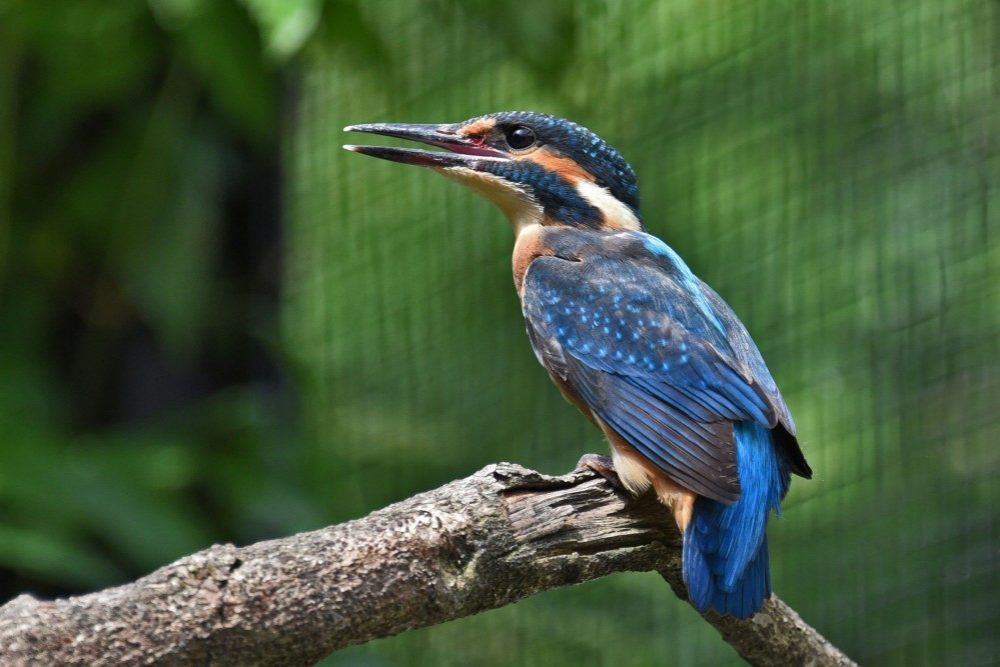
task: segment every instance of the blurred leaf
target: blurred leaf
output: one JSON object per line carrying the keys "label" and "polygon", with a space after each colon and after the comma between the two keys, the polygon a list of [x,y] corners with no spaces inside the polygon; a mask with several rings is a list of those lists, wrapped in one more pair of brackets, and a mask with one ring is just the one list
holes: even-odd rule
{"label": "blurred leaf", "polygon": [[347,57],[363,66],[380,68],[381,73],[387,73],[391,50],[387,41],[391,41],[391,37],[384,38],[381,33],[377,14],[371,15],[363,10],[371,6],[355,0],[324,0],[318,31],[320,44],[335,51],[339,57]]}
{"label": "blurred leaf", "polygon": [[64,117],[75,118],[81,111],[109,101],[126,92],[134,92],[144,77],[149,75],[155,63],[157,42],[143,5],[132,0],[64,0],[55,12],[49,3],[14,0],[5,10],[4,31],[16,35],[39,61],[33,93],[39,97],[38,109],[49,123]]}
{"label": "blurred leaf", "polygon": [[91,588],[103,586],[120,580],[124,574],[106,558],[92,549],[88,549],[74,539],[58,536],[48,527],[21,529],[0,525],[0,566],[36,575],[58,584],[78,588]]}
{"label": "blurred leaf", "polygon": [[438,11],[438,19],[443,22],[455,22],[461,25],[472,23],[481,25],[487,35],[502,40],[506,51],[513,59],[521,61],[541,85],[552,85],[565,74],[575,55],[578,24],[573,13],[576,5],[569,3],[539,3],[532,5],[530,11],[525,11],[517,5],[489,0],[476,0],[469,2],[448,1],[435,3]]}
{"label": "blurred leaf", "polygon": [[277,110],[274,75],[265,62],[257,29],[242,7],[230,1],[197,3],[185,11],[172,14],[172,24],[165,26],[175,34],[180,44],[180,52],[206,82],[208,93],[221,112],[231,118],[258,141],[264,141],[274,132]]}
{"label": "blurred leaf", "polygon": [[[131,455],[127,449],[119,449],[103,453],[90,453],[87,458],[91,465],[78,465],[66,473],[65,485],[58,492],[65,502],[72,502],[80,514],[86,517],[85,525],[120,552],[140,571],[148,571],[181,556],[209,546],[213,541],[211,535],[196,513],[175,495],[145,486],[130,477],[128,471],[139,465],[150,465],[143,458]],[[137,461],[126,468],[125,464],[130,460]],[[142,449],[135,449],[135,454],[142,453]],[[124,474],[113,471],[124,469]]]}
{"label": "blurred leaf", "polygon": [[166,29],[171,30],[179,28],[201,11],[207,0],[146,0],[158,23]]}
{"label": "blurred leaf", "polygon": [[264,37],[265,51],[270,58],[280,62],[288,59],[297,53],[305,42],[315,31],[319,21],[321,12],[321,0],[239,0],[254,17]]}
{"label": "blurred leaf", "polygon": [[136,296],[145,316],[162,338],[164,344],[171,354],[192,350],[195,342],[200,339],[204,325],[211,319],[206,312],[219,288],[212,275],[212,260],[218,250],[218,238],[221,221],[222,190],[225,173],[217,147],[206,142],[197,133],[185,141],[177,157],[178,182],[162,216],[141,241],[140,249],[126,258],[131,283],[137,291]]}

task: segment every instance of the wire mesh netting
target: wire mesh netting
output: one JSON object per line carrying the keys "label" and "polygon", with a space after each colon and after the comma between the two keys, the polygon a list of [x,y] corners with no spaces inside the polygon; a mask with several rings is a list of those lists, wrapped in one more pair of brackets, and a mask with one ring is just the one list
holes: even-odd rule
{"label": "wire mesh netting", "polygon": [[[323,42],[308,51],[287,154],[291,233],[284,331],[303,383],[308,469],[330,516],[349,518],[501,459],[556,473],[569,469],[583,451],[604,451],[602,439],[560,398],[529,351],[509,273],[510,231],[490,205],[426,171],[359,158],[341,151],[343,125],[371,121],[451,122],[489,111],[525,108],[567,116],[592,128],[622,151],[639,173],[644,221],[729,301],[747,323],[794,413],[815,480],[795,481],[782,518],[771,525],[775,591],[838,645],[865,664],[987,664],[996,660],[998,451],[1000,288],[998,284],[998,10],[994,2],[848,2],[634,2],[533,7],[531,12],[487,3],[364,6],[337,27],[361,39]],[[623,575],[338,654],[328,664],[719,664],[738,660],[710,629],[653,575]]]}

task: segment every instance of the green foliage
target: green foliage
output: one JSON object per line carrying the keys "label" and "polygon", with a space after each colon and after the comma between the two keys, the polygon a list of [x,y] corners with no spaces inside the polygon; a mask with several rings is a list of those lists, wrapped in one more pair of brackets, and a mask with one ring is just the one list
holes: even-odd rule
{"label": "green foliage", "polygon": [[[236,290],[217,269],[226,199],[247,175],[237,160],[274,151],[277,101],[276,75],[266,63],[255,23],[239,6],[229,3],[134,2],[111,0],[73,0],[62,3],[6,2],[0,8],[0,168],[0,359],[0,427],[6,435],[0,448],[0,561],[5,593],[93,589],[133,577],[222,538],[246,540],[286,531],[289,516],[308,526],[317,523],[283,459],[279,436],[280,407],[256,386],[243,386],[196,401],[180,397],[153,419],[99,414],[131,405],[141,408],[162,382],[178,382],[171,372],[145,376],[139,362],[191,367],[214,338],[254,326],[262,345],[276,334],[265,322],[237,321]],[[137,337],[151,340],[149,353],[128,352]]]}
{"label": "green foliage", "polygon": [[[704,2],[539,3],[484,2],[365,3],[354,0],[67,0],[57,3],[0,0],[0,528],[0,577],[4,593],[84,591],[131,578],[218,540],[247,542],[350,518],[503,459],[558,473],[605,444],[553,388],[529,351],[509,273],[510,232],[489,204],[427,172],[342,152],[344,124],[372,121],[450,122],[488,111],[521,108],[549,111],[583,122],[620,148],[639,173],[646,221],[734,306],[751,328],[793,411],[817,479],[798,482],[771,533],[775,589],[810,621],[863,664],[984,664],[995,658],[996,441],[1000,435],[993,399],[1000,387],[998,261],[996,5],[976,2]],[[634,574],[544,595],[509,608],[340,652],[326,664],[729,664],[737,658],[656,576]],[[280,184],[285,225],[283,247],[247,240],[278,214],[266,204]],[[280,311],[257,265],[272,266],[284,255]]]}

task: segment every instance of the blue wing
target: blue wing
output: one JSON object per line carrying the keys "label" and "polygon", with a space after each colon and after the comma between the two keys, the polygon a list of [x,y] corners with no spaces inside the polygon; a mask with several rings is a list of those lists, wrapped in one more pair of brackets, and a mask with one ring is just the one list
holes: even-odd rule
{"label": "blue wing", "polygon": [[579,394],[591,411],[673,479],[699,494],[725,503],[738,499],[740,490],[733,439],[733,422],[750,421],[772,429],[779,425],[792,437],[795,429],[786,407],[751,337],[727,304],[697,278],[663,242],[645,234],[632,232],[611,236],[598,252],[572,261],[553,256],[536,257],[525,276],[522,301],[530,339],[540,361]]}

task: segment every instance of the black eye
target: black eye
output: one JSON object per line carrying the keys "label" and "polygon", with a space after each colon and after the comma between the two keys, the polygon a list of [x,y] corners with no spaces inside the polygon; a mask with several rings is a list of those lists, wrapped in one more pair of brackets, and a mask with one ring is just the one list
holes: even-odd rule
{"label": "black eye", "polygon": [[505,139],[507,143],[511,148],[516,150],[528,148],[536,142],[536,136],[533,130],[524,126],[518,126],[508,130],[505,135]]}

